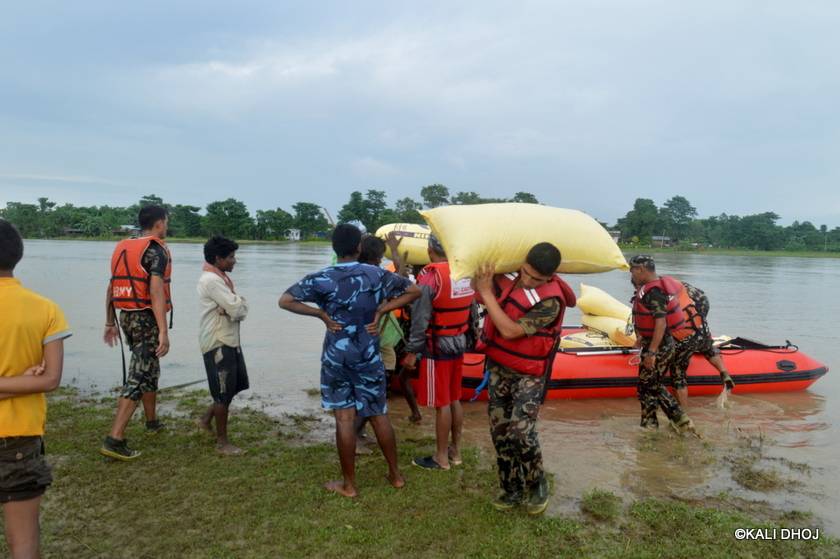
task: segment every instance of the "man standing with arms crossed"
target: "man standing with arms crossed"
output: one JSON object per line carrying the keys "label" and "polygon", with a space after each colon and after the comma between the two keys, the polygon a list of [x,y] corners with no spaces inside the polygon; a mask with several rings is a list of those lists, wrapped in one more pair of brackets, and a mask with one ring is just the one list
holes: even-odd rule
{"label": "man standing with arms crossed", "polygon": [[153,435],[165,427],[156,417],[156,397],[160,372],[160,359],[169,352],[169,343],[166,315],[172,308],[170,289],[172,263],[170,253],[164,242],[168,226],[168,214],[163,207],[152,205],[141,208],[138,219],[142,232],[140,237],[123,240],[115,247],[111,262],[111,278],[106,295],[106,318],[103,338],[106,344],[113,346],[119,338],[115,309],[120,309],[119,319],[125,340],[132,352],[128,374],[118,400],[117,412],[109,435],[105,437],[99,453],[112,458],[125,461],[136,459],[141,453],[128,447],[124,434],[128,423],[141,400],[146,418],[146,432]]}
{"label": "man standing with arms crossed", "polygon": [[14,277],[14,269],[23,256],[23,242],[17,230],[7,221],[0,219],[0,315],[3,325],[0,329],[0,500],[2,504],[6,540],[12,559],[34,559],[40,557],[40,537],[39,514],[42,497],[52,480],[51,469],[45,458],[44,436],[47,407],[45,393],[58,389],[63,369],[63,342],[71,333],[60,308],[53,302],[23,287],[20,281]]}
{"label": "man standing with arms crossed", "polygon": [[488,412],[492,439],[496,450],[498,471],[502,494],[492,502],[496,510],[505,511],[525,503],[528,514],[541,515],[548,506],[549,486],[543,469],[541,450],[536,429],[537,418],[551,372],[565,309],[576,305],[576,298],[572,289],[555,273],[561,262],[561,252],[552,244],[543,241],[532,247],[518,273],[494,275],[493,265],[482,265],[473,279],[474,287],[487,311],[482,336],[477,349],[486,355],[486,367],[490,372]]}

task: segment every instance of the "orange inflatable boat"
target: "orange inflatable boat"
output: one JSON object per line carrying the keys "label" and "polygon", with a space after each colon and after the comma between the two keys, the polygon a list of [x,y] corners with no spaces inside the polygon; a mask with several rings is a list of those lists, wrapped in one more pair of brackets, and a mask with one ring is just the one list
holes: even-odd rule
{"label": "orange inflatable boat", "polygon": [[[638,352],[629,348],[612,348],[585,347],[558,350],[548,385],[547,399],[612,398],[636,397]],[[770,346],[744,338],[732,338],[719,347],[726,365],[736,385],[732,393],[787,392],[805,390],[828,371],[827,366],[805,354],[789,342],[783,346]],[[721,379],[716,369],[701,355],[694,355],[687,371],[689,395],[718,395],[722,389]],[[471,400],[484,375],[484,355],[469,353],[464,356],[461,400]],[[486,401],[488,395],[485,389],[478,398]],[[564,329],[564,336],[581,329]]]}

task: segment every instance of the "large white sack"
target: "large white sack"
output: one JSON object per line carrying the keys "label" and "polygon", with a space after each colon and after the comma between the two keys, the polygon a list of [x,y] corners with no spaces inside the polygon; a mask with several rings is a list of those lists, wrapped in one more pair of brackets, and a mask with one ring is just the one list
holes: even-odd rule
{"label": "large white sack", "polygon": [[[375,236],[385,240],[390,232],[395,232],[397,237],[400,241],[398,248],[399,256],[403,259],[405,263],[412,265],[425,265],[430,263],[428,252],[428,239],[431,232],[428,226],[420,224],[399,223],[385,224],[377,230]],[[385,253],[391,260],[395,260],[389,250]]]}
{"label": "large white sack", "polygon": [[458,279],[472,276],[479,265],[493,262],[498,273],[513,272],[520,268],[532,246],[540,242],[551,242],[561,251],[562,261],[558,271],[565,273],[592,273],[628,268],[625,258],[607,231],[595,219],[580,211],[533,204],[503,203],[499,204],[459,205],[441,207],[420,212],[442,244],[447,254],[453,278]]}
{"label": "large white sack", "polygon": [[577,300],[577,306],[583,313],[591,315],[600,316],[611,317],[626,321],[631,314],[631,308],[618,300],[606,292],[596,287],[581,283],[580,286],[580,294]]}

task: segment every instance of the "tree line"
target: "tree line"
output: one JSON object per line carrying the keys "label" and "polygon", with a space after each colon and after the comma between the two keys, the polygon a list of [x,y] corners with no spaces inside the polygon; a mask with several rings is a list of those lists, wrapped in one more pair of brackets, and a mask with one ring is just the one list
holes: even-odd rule
{"label": "tree line", "polygon": [[777,223],[781,216],[773,212],[765,212],[743,216],[723,214],[699,219],[697,209],[683,196],[674,196],[658,207],[652,199],[636,198],[633,208],[617,221],[614,229],[619,231],[622,242],[635,245],[654,246],[664,243],[666,236],[670,244],[685,246],[698,246],[754,250],[827,251],[840,251],[840,226],[830,230],[823,224],[818,227],[808,221],[794,221],[790,226],[782,226]]}
{"label": "tree line", "polygon": [[[147,195],[129,207],[58,205],[43,196],[34,204],[9,201],[0,211],[0,216],[15,224],[24,236],[30,238],[51,238],[73,235],[108,238],[123,225],[135,225],[139,207],[149,204],[163,205],[170,211],[170,237],[193,238],[219,234],[238,239],[268,240],[285,239],[290,230],[297,229],[303,239],[327,236],[332,227],[332,217],[319,204],[299,201],[287,211],[282,208],[258,210],[252,215],[244,203],[233,198],[209,203],[204,207],[168,203],[156,195]],[[785,227],[778,224],[779,215],[771,211],[743,216],[723,214],[699,219],[697,209],[684,196],[674,196],[659,206],[651,199],[638,198],[631,209],[611,227],[604,223],[604,227],[619,232],[621,242],[637,246],[655,246],[663,243],[666,236],[670,244],[758,250],[783,250],[840,251],[840,226],[829,230],[826,225],[816,226],[809,221],[797,222]],[[451,193],[447,185],[433,184],[421,188],[419,199],[404,197],[389,206],[385,190],[353,191],[337,215],[338,222],[361,221],[371,233],[388,222],[424,223],[419,210],[447,205],[461,205],[503,202],[540,203],[532,193],[516,192],[511,198],[488,198],[471,191]]]}
{"label": "tree line", "polygon": [[361,221],[369,232],[374,232],[383,225],[390,223],[412,223],[421,224],[425,223],[419,212],[419,210],[449,205],[464,205],[511,202],[532,203],[540,203],[533,194],[526,192],[517,192],[510,198],[487,198],[471,191],[450,194],[449,188],[441,184],[432,184],[422,188],[420,194],[422,202],[409,197],[397,200],[393,208],[388,207],[385,192],[380,190],[368,190],[364,195],[359,191],[352,192],[349,200],[340,210],[337,217],[339,222]]}
{"label": "tree line", "polygon": [[259,210],[253,217],[243,202],[232,198],[212,202],[204,208],[205,212],[201,215],[202,207],[167,203],[161,198],[153,194],[142,197],[137,203],[127,207],[58,205],[47,198],[39,198],[37,204],[8,202],[5,209],[0,209],[0,216],[14,224],[25,238],[51,238],[76,235],[107,238],[125,226],[136,226],[140,207],[151,204],[164,206],[170,213],[169,235],[173,237],[198,237],[220,234],[239,239],[274,239],[285,238],[287,231],[293,228],[300,229],[302,237],[312,237],[329,230],[330,225],[320,206],[314,203],[300,202],[292,206],[292,214],[280,208],[273,210]]}
{"label": "tree line", "polygon": [[[59,205],[45,197],[38,198],[37,203],[8,202],[5,208],[0,209],[0,216],[15,225],[25,238],[52,238],[76,235],[97,238],[110,238],[124,226],[135,226],[140,207],[151,204],[163,206],[170,212],[169,236],[180,238],[195,238],[219,234],[241,240],[274,240],[286,238],[290,230],[298,230],[302,239],[327,236],[333,225],[331,215],[317,203],[299,202],[291,206],[291,212],[282,208],[258,210],[252,215],[244,203],[233,198],[209,203],[203,209],[198,206],[167,203],[160,197],[153,194],[142,197],[137,203],[127,207]],[[384,224],[395,222],[424,223],[418,210],[452,204],[469,204],[512,201],[539,203],[531,193],[518,192],[510,199],[483,198],[474,192],[459,192],[451,196],[447,187],[438,183],[421,188],[421,202],[408,197],[398,200],[393,207],[388,205],[385,191],[372,189],[363,194],[355,190],[337,216],[340,223],[359,219],[371,233]]]}

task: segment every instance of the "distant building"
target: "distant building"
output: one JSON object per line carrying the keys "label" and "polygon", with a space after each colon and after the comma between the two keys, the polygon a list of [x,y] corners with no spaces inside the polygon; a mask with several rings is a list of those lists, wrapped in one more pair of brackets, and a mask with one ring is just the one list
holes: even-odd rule
{"label": "distant building", "polygon": [[294,241],[300,241],[301,237],[301,233],[300,229],[288,229],[286,235],[287,240]]}
{"label": "distant building", "polygon": [[141,231],[140,227],[133,225],[121,225],[118,227],[113,229],[112,232],[115,235],[138,235]]}
{"label": "distant building", "polygon": [[608,232],[612,238],[614,242],[618,243],[621,237],[621,231],[615,230],[608,230]]}
{"label": "distant building", "polygon": [[85,234],[84,230],[77,228],[72,228],[68,227],[63,229],[63,235],[66,236],[80,236]]}
{"label": "distant building", "polygon": [[672,244],[672,239],[668,236],[655,235],[651,237],[651,242],[652,246],[666,247],[670,247]]}

